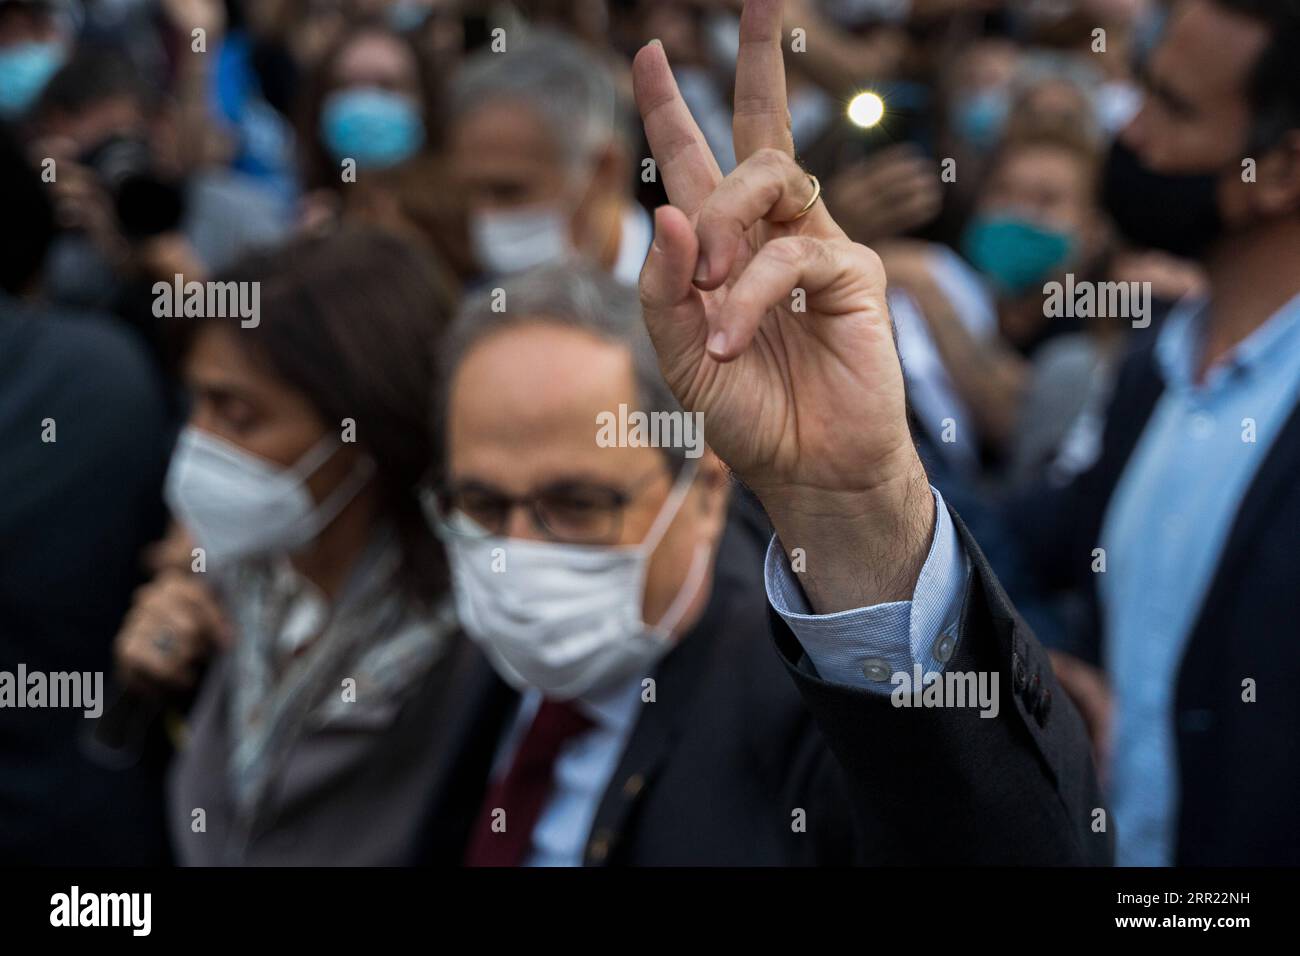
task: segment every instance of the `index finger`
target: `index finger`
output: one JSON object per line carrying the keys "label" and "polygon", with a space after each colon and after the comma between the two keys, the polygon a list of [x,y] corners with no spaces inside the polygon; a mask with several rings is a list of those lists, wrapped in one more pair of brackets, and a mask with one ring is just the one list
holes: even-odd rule
{"label": "index finger", "polygon": [[662,176],[671,203],[691,217],[722,179],[722,174],[706,141],[681,95],[661,44],[656,41],[640,49],[634,60],[633,71],[635,96],[650,147]]}
{"label": "index finger", "polygon": [[790,123],[782,46],[782,0],[747,0],[741,18],[734,101],[733,136],[737,164],[764,147],[772,147],[794,156],[794,146]]}

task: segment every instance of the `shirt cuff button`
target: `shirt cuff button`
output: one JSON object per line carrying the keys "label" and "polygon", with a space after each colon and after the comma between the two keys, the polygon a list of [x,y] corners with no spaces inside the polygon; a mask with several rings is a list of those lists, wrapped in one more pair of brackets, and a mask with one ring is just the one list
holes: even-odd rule
{"label": "shirt cuff button", "polygon": [[865,677],[872,682],[884,682],[890,679],[890,671],[888,663],[882,659],[878,658],[871,658],[863,662],[862,671]]}
{"label": "shirt cuff button", "polygon": [[955,647],[955,638],[950,634],[945,633],[938,638],[932,648],[932,654],[935,660],[941,663],[946,664],[952,657]]}

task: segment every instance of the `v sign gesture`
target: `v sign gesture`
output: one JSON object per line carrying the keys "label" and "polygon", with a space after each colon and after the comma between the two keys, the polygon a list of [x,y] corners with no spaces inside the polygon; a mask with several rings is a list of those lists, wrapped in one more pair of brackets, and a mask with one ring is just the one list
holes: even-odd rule
{"label": "v sign gesture", "polygon": [[635,93],[647,136],[672,204],[655,213],[655,238],[640,279],[645,318],[666,379],[684,408],[703,413],[706,441],[762,501],[785,547],[804,549],[810,560],[800,581],[819,614],[910,598],[935,526],[934,501],[911,439],[906,418],[903,380],[885,299],[886,277],[875,253],[849,240],[816,197],[815,181],[795,163],[783,68],[781,0],[748,0],[742,13],[733,130],[738,167],[724,179],[678,90],[662,46],[654,42],[640,51],[634,65]]}

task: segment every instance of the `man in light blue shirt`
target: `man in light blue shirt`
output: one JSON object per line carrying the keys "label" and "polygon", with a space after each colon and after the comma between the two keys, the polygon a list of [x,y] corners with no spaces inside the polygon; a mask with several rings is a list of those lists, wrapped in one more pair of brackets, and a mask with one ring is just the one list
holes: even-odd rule
{"label": "man in light blue shirt", "polygon": [[1045,581],[1096,596],[1099,624],[1082,649],[1105,673],[1066,659],[1062,677],[1110,756],[1109,772],[1121,864],[1300,864],[1300,773],[1294,753],[1300,699],[1289,690],[1300,678],[1300,659],[1292,639],[1300,614],[1294,545],[1300,534],[1300,270],[1300,93],[1294,71],[1300,15],[1293,5],[1237,0],[1188,0],[1174,14],[1149,66],[1150,92],[1145,106],[1117,143],[1106,174],[1108,208],[1132,242],[1198,259],[1208,275],[1208,296],[1177,308],[1152,347],[1138,349],[1121,368],[1098,461],[1066,490],[1023,502],[1016,524]]}
{"label": "man in light blue shirt", "polygon": [[1178,311],[1162,330],[1155,354],[1166,387],[1115,491],[1100,538],[1109,563],[1100,583],[1107,660],[1117,701],[1113,741],[1112,802],[1120,830],[1118,862],[1125,865],[1168,865],[1174,860],[1178,787],[1172,698],[1183,653],[1238,512],[1256,474],[1300,399],[1300,296],[1253,333],[1199,382],[1196,377],[1208,315],[1204,303]]}

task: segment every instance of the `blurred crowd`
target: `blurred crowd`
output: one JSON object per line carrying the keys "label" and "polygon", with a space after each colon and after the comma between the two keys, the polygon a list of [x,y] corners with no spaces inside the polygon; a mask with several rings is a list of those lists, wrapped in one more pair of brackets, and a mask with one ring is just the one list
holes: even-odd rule
{"label": "blurred crowd", "polygon": [[[43,863],[849,862],[862,845],[833,766],[767,640],[763,510],[718,460],[594,445],[590,409],[675,409],[639,320],[636,285],[666,193],[635,106],[632,58],[657,39],[722,174],[737,167],[731,118],[742,0],[0,0],[0,668],[108,673],[104,715],[0,710],[0,860]],[[967,526],[1056,671],[1005,676],[1043,723],[1057,685],[1083,717],[1122,864],[1300,862],[1300,654],[1296,654],[1300,358],[1300,13],[1285,0],[786,0],[783,25],[790,131],[834,221],[883,260],[913,434],[932,483]],[[625,678],[654,671],[665,697],[697,671],[708,706],[677,715],[709,741],[636,715],[644,687]],[[159,305],[191,282],[258,289],[246,322]],[[571,549],[510,555],[528,573],[483,574],[499,536]],[[515,755],[537,745],[560,782],[533,792]],[[517,845],[489,839],[492,805],[530,820]],[[821,807],[818,835],[790,843],[790,806]],[[689,658],[660,638],[703,630],[728,634]],[[589,624],[589,653],[564,639]],[[844,430],[872,411],[840,408]],[[803,803],[784,800],[796,766]],[[728,811],[714,824],[690,801]],[[1114,306],[1083,308],[1074,289]],[[541,606],[570,632],[550,633]]]}

